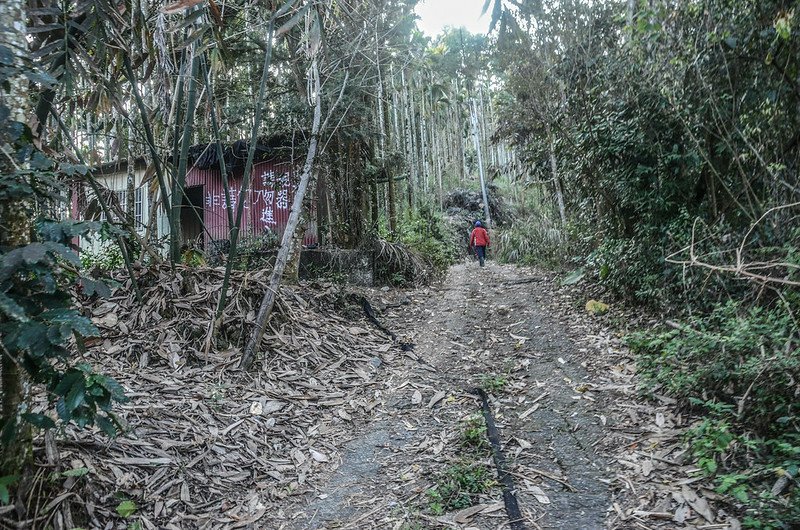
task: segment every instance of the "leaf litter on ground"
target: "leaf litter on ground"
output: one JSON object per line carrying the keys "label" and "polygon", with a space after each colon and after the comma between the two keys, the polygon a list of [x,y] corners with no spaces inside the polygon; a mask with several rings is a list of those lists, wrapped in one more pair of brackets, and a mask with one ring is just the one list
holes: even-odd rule
{"label": "leaf litter on ground", "polygon": [[[236,370],[242,343],[248,337],[268,278],[268,271],[234,272],[224,316],[215,345],[206,352],[206,338],[220,291],[223,270],[210,268],[164,267],[143,270],[138,278],[144,302],[138,305],[130,289],[118,288],[110,299],[88,303],[82,308],[104,332],[99,340],[86,341],[87,350],[82,360],[121,382],[131,400],[116,411],[129,431],[110,441],[96,429],[80,431],[68,425],[58,443],[61,462],[80,462],[88,471],[80,489],[72,486],[76,497],[62,502],[64,510],[81,505],[91,526],[105,527],[120,517],[118,493],[130,500],[125,515],[138,520],[143,528],[234,528],[257,524],[275,502],[310,489],[317,474],[337,462],[337,448],[351,435],[353,425],[380,403],[373,385],[377,367],[393,361],[397,351],[389,340],[364,319],[352,289],[325,283],[312,283],[280,288],[278,304],[261,345],[262,360],[247,373]],[[135,503],[136,513],[127,511]]]}

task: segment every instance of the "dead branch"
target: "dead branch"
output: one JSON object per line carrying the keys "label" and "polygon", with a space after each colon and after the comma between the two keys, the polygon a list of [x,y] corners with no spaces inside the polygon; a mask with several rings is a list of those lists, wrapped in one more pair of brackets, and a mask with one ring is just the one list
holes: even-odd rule
{"label": "dead branch", "polygon": [[[757,225],[769,214],[779,210],[800,206],[800,201],[789,204],[770,208],[758,219],[754,222],[746,233],[736,251],[736,260],[734,264],[713,264],[697,256],[696,249],[696,231],[698,219],[693,223],[691,241],[689,245],[667,256],[664,261],[673,264],[704,268],[715,272],[730,273],[740,278],[759,282],[765,284],[777,284],[800,288],[800,281],[791,280],[786,277],[780,277],[757,272],[767,269],[800,270],[800,266],[784,261],[777,260],[771,261],[746,262],[743,257],[747,240]],[[690,259],[679,259],[675,257],[686,253],[688,251]]]}

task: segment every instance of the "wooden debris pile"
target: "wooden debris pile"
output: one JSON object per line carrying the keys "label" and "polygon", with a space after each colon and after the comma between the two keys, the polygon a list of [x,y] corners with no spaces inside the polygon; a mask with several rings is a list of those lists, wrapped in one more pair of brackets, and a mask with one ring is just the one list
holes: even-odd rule
{"label": "wooden debris pile", "polygon": [[[113,376],[127,389],[131,401],[117,409],[131,430],[110,443],[100,432],[66,430],[66,439],[59,442],[61,464],[86,474],[70,483],[71,493],[49,509],[62,511],[64,519],[72,517],[70,507],[81,506],[87,521],[76,526],[123,527],[138,521],[142,528],[232,528],[263,525],[262,517],[274,508],[271,503],[309,488],[317,472],[337,461],[336,446],[346,439],[356,423],[380,402],[375,380],[383,363],[391,363],[396,352],[389,339],[375,332],[358,307],[344,308],[345,301],[356,298],[334,286],[322,284],[281,289],[279,301],[262,344],[263,360],[249,373],[235,371],[241,345],[249,333],[268,276],[261,273],[235,273],[217,347],[205,352],[206,337],[221,286],[221,269],[183,269],[173,272],[167,269],[150,269],[139,278],[144,300],[140,306],[129,289],[121,288],[109,299],[87,308],[104,337],[87,344],[86,360],[98,370]],[[117,509],[122,500],[133,501],[134,512],[123,519]]]}
{"label": "wooden debris pile", "polygon": [[[473,221],[484,216],[483,198],[480,192],[466,189],[455,189],[448,193],[444,200],[444,206],[449,216],[462,218],[467,221]],[[492,219],[495,223],[502,224],[510,220],[508,217],[505,206],[494,191],[490,184],[489,206]]]}

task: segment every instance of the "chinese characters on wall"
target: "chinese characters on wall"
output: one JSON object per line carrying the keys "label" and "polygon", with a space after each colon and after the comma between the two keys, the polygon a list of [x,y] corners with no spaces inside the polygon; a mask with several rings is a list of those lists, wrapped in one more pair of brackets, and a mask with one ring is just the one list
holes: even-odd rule
{"label": "chinese characters on wall", "polygon": [[[246,212],[252,210],[252,219],[267,228],[276,228],[279,218],[285,219],[296,187],[292,183],[288,172],[278,172],[273,169],[267,169],[258,176],[252,186],[245,191],[245,199],[243,207]],[[209,191],[205,195],[205,207],[212,210],[227,207],[224,193],[214,193]],[[230,208],[236,210],[241,189],[232,185],[229,189],[230,203]]]}

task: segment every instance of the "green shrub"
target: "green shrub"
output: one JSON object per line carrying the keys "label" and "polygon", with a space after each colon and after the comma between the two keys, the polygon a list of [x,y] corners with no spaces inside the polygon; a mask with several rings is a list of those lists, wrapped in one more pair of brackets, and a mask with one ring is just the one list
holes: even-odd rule
{"label": "green shrub", "polygon": [[480,415],[475,415],[468,418],[465,422],[464,430],[462,434],[462,442],[467,448],[471,448],[479,450],[483,450],[487,449],[489,445],[486,434],[487,430],[484,418]]}
{"label": "green shrub", "polygon": [[[744,307],[743,302],[731,302],[717,305],[709,314],[696,316],[670,330],[633,334],[627,341],[638,354],[638,364],[648,390],[665,391],[701,415],[701,420],[687,432],[688,442],[697,465],[705,474],[715,477],[719,491],[745,515],[744,526],[750,528],[789,528],[800,523],[800,491],[795,482],[800,464],[800,402],[797,398],[797,387],[800,376],[799,331],[789,303],[772,307]],[[778,494],[771,491],[774,485],[781,476],[794,477]]]}
{"label": "green shrub", "polygon": [[126,231],[117,226],[107,222],[101,222],[98,230],[94,230],[86,234],[85,238],[100,242],[99,246],[96,250],[82,249],[79,256],[82,268],[88,269],[98,269],[105,272],[121,269],[126,265],[120,248],[117,236],[122,238],[132,260],[137,260],[140,255],[142,248],[138,241]]}
{"label": "green shrub", "polygon": [[424,205],[417,211],[409,211],[400,218],[396,234],[389,234],[383,225],[373,251],[375,280],[398,286],[425,284],[442,276],[458,257],[458,237],[454,228],[439,213]]}
{"label": "green shrub", "polygon": [[457,235],[452,227],[448,225],[443,216],[429,206],[423,206],[417,211],[408,211],[402,218],[398,228],[399,234],[399,241],[426,258],[433,266],[435,270],[442,272],[455,262],[458,254]]}
{"label": "green shrub", "polygon": [[552,223],[547,217],[532,217],[514,221],[509,227],[496,230],[494,246],[497,259],[502,262],[529,265],[540,265],[552,267],[557,267],[563,264],[568,256],[567,243],[563,231]]}
{"label": "green shrub", "polygon": [[124,260],[118,245],[109,242],[100,247],[97,251],[86,250],[82,250],[80,254],[80,259],[82,267],[88,270],[98,268],[103,271],[111,271],[119,269],[124,266]]}
{"label": "green shrub", "polygon": [[256,235],[251,234],[244,237],[239,241],[236,259],[234,267],[241,270],[255,270],[269,266],[273,259],[271,255],[272,251],[276,250],[280,242],[276,233],[270,230],[265,230],[263,233]]}
{"label": "green shrub", "polygon": [[500,392],[504,389],[508,382],[507,378],[501,375],[495,374],[483,374],[480,379],[480,385],[483,390],[487,392]]}
{"label": "green shrub", "polygon": [[651,243],[647,239],[608,239],[604,241],[585,258],[584,266],[593,273],[593,277],[601,282],[615,294],[625,299],[655,305],[662,299],[662,291],[664,279],[664,261],[660,252],[654,252]]}
{"label": "green shrub", "polygon": [[800,378],[800,356],[797,351],[798,343],[798,331],[793,317],[783,306],[770,309],[761,307],[743,308],[742,303],[732,301],[717,306],[709,315],[694,317],[679,328],[657,333],[638,334],[631,337],[629,342],[639,353],[639,364],[647,381],[652,386],[659,385],[680,398],[704,397],[705,402],[712,400],[739,407],[739,398],[747,396],[741,407],[740,420],[766,434],[775,429],[782,431],[788,419],[797,419],[800,405],[795,395],[797,382]]}
{"label": "green shrub", "polygon": [[[711,402],[705,402],[709,415],[687,431],[688,442],[697,465],[705,475],[714,477],[717,493],[727,496],[729,502],[741,511],[744,528],[775,529],[795,528],[800,522],[800,490],[795,482],[800,466],[800,436],[795,432],[785,433],[778,438],[770,439],[756,436],[745,430],[737,421],[734,407]],[[779,489],[773,490],[782,480],[783,484]]]}

